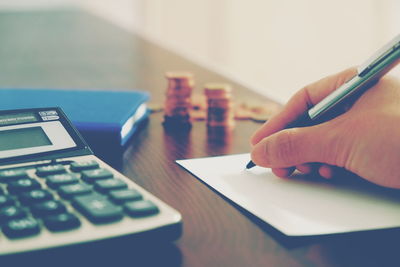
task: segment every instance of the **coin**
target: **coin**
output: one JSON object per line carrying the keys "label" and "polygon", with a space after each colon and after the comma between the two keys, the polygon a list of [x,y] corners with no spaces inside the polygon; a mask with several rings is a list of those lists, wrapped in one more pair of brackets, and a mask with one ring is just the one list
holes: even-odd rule
{"label": "coin", "polygon": [[155,113],[163,111],[164,108],[163,107],[160,103],[152,102],[148,103],[147,102],[147,106],[148,110],[152,113]]}
{"label": "coin", "polygon": [[166,72],[165,77],[167,78],[168,82],[166,93],[166,98],[164,104],[164,126],[172,125],[173,128],[178,127],[179,129],[179,124],[190,124],[191,96],[194,84],[193,75],[189,72]]}
{"label": "coin", "polygon": [[209,83],[204,86],[204,92],[207,98],[207,127],[220,127],[233,128],[235,124],[234,121],[234,116],[232,96],[231,93],[232,89],[229,84],[217,83]]}

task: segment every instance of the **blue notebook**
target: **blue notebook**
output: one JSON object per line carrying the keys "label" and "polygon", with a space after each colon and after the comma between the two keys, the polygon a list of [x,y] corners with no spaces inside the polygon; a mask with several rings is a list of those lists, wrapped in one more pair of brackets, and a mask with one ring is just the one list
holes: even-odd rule
{"label": "blue notebook", "polygon": [[148,113],[146,103],[149,97],[148,93],[141,91],[115,91],[93,90],[74,90],[42,89],[0,89],[0,110],[26,108],[49,107],[61,107],[95,152],[105,147],[112,148],[116,146],[124,146],[137,129],[139,124],[148,117]]}

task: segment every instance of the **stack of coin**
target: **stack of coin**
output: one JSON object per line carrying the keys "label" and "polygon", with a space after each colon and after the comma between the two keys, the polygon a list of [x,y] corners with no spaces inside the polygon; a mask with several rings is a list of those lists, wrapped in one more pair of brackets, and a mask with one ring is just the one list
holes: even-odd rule
{"label": "stack of coin", "polygon": [[166,94],[166,98],[164,112],[164,126],[170,126],[174,128],[179,127],[191,127],[190,117],[191,101],[191,96],[194,84],[193,77],[192,73],[184,72],[167,72],[165,75],[168,81],[168,85]]}
{"label": "stack of coin", "polygon": [[234,128],[234,117],[233,104],[231,92],[232,91],[231,87],[227,84],[213,83],[209,83],[205,85],[205,94],[207,98],[207,103],[208,107],[207,114],[207,127],[215,127]]}

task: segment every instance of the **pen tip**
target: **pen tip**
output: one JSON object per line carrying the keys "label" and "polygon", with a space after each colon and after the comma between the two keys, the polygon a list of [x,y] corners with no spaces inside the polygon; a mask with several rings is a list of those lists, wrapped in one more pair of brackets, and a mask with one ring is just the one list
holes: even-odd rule
{"label": "pen tip", "polygon": [[256,166],[254,162],[253,161],[249,161],[247,165],[246,164],[246,169],[249,169],[255,166]]}

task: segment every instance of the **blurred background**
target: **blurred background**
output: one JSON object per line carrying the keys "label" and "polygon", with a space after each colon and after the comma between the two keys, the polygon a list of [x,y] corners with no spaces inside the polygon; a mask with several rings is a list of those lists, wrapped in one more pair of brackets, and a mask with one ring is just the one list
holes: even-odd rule
{"label": "blurred background", "polygon": [[[61,8],[83,8],[147,39],[188,58],[199,64],[239,82],[248,87],[276,100],[284,102],[296,91],[305,85],[320,78],[348,67],[360,64],[377,49],[400,32],[400,0],[338,0],[332,1],[310,0],[170,0],[12,0],[0,0],[0,11],[15,10]],[[400,74],[399,66],[393,73]]]}

